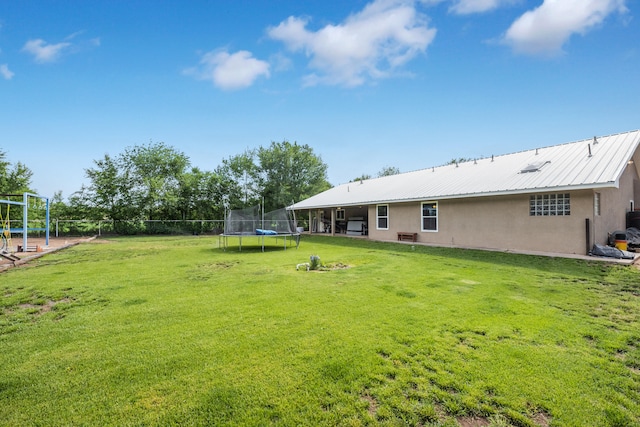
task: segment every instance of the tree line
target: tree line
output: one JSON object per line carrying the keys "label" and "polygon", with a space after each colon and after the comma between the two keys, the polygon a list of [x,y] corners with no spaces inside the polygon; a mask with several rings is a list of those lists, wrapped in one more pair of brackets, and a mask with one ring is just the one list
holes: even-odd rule
{"label": "tree line", "polygon": [[[193,167],[188,156],[179,150],[162,142],[129,147],[117,155],[106,154],[84,171],[88,182],[64,201],[59,191],[51,199],[51,217],[61,219],[82,219],[124,221],[137,220],[184,220],[223,219],[225,209],[236,209],[264,203],[265,211],[279,209],[323,191],[331,187],[327,179],[327,166],[311,147],[293,142],[273,142],[267,147],[259,147],[225,159],[212,172]],[[0,151],[0,194],[30,192],[32,172],[23,163],[9,164],[5,152]]]}

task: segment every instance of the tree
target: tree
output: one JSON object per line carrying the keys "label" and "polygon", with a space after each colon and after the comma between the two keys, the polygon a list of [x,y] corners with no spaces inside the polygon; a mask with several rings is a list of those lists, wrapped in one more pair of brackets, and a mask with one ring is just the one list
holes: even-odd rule
{"label": "tree", "polygon": [[161,142],[127,148],[120,158],[123,172],[128,179],[132,202],[141,212],[145,212],[147,220],[171,218],[177,210],[179,195],[179,185],[181,177],[185,172],[190,163],[186,155]]}
{"label": "tree", "polygon": [[180,193],[180,182],[189,164],[188,156],[162,143],[146,145],[130,147],[114,159],[107,153],[103,159],[95,161],[95,168],[86,169],[85,173],[90,182],[89,186],[82,189],[76,196],[76,201],[96,208],[106,216],[114,220],[172,218],[177,216]]}
{"label": "tree", "polygon": [[385,166],[378,172],[377,177],[381,177],[395,175],[400,174],[400,169],[396,167]]}
{"label": "tree", "polygon": [[94,161],[94,166],[85,170],[89,183],[69,198],[69,211],[81,213],[84,218],[121,220],[140,219],[221,219],[225,208],[234,209],[256,205],[264,201],[266,211],[281,208],[330,188],[326,175],[327,167],[309,146],[285,141],[280,143],[272,142],[268,148],[260,147],[226,159],[212,172],[191,168],[188,157],[179,151],[162,143],[143,145],[126,148],[121,154],[113,157],[107,154],[101,159]]}
{"label": "tree", "polygon": [[220,178],[221,191],[225,199],[224,203],[227,208],[234,209],[256,205],[261,202],[262,189],[259,168],[256,164],[256,150],[246,150],[244,153],[224,159],[222,164],[216,168],[215,172]]}
{"label": "tree", "polygon": [[454,158],[447,163],[447,165],[450,165],[462,163],[474,160],[475,159],[469,158],[459,157],[461,158]]}
{"label": "tree", "polygon": [[300,201],[332,187],[327,180],[327,166],[320,157],[314,154],[312,148],[307,145],[301,145],[284,141],[280,143],[272,142],[269,148],[260,147],[257,154],[261,173],[262,192],[265,202],[265,210],[269,211],[285,207],[296,201]]}
{"label": "tree", "polygon": [[180,181],[179,209],[182,220],[193,219],[216,219],[223,218],[224,212],[224,202],[225,198],[222,189],[222,179],[217,173],[202,171],[197,168],[193,168],[190,172],[183,174]]}
{"label": "tree", "polygon": [[90,182],[88,187],[83,186],[79,192],[75,193],[71,204],[76,206],[83,205],[90,208],[100,217],[107,217],[114,220],[122,220],[129,219],[132,212],[129,181],[126,176],[123,176],[118,159],[113,159],[109,154],[105,154],[104,158],[99,160],[94,160],[95,168],[86,169],[85,173]]}
{"label": "tree", "polygon": [[[71,219],[78,218],[70,207],[70,206],[65,203],[61,191],[56,191],[50,201],[49,200],[50,216],[53,219]],[[78,217],[82,218],[85,216],[80,216]]]}
{"label": "tree", "polygon": [[368,174],[364,174],[364,172],[362,175],[351,180],[350,182],[354,182],[367,180],[372,178],[372,176]]}
{"label": "tree", "polygon": [[6,153],[0,150],[0,194],[14,194],[26,192],[35,192],[30,188],[33,172],[23,164],[19,162],[13,165],[8,161],[6,159]]}

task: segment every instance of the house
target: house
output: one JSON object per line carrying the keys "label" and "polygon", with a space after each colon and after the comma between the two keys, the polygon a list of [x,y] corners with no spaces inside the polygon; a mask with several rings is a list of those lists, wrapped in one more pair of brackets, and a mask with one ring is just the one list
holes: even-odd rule
{"label": "house", "polygon": [[508,154],[430,168],[394,175],[342,184],[293,205],[299,217],[309,217],[310,232],[345,233],[350,221],[368,225],[355,232],[374,240],[390,241],[405,238],[421,243],[448,246],[503,250],[573,254],[587,254],[594,243],[606,244],[610,233],[626,228],[627,212],[635,210],[635,201],[640,199],[640,130]]}

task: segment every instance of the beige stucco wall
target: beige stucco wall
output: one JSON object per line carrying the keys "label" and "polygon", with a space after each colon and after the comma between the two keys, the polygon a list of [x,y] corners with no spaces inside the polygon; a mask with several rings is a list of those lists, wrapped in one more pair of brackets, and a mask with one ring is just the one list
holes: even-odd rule
{"label": "beige stucco wall", "polygon": [[369,206],[369,237],[378,240],[397,240],[397,232],[418,232],[418,242],[450,246],[521,251],[540,251],[577,254],[586,254],[586,233],[585,218],[593,218],[593,191],[568,192],[571,196],[571,216],[529,216],[529,195],[500,196],[438,201],[438,232],[421,232],[421,202],[394,204],[389,205],[389,230],[378,230],[376,226],[376,205]]}
{"label": "beige stucco wall", "polygon": [[[511,195],[450,200],[424,200],[424,202],[438,202],[438,228],[437,232],[421,231],[421,202],[389,204],[389,230],[378,230],[376,222],[376,205],[347,209],[347,219],[355,214],[368,217],[369,238],[376,240],[397,241],[397,232],[414,232],[418,234],[417,242],[447,246],[522,251],[532,251],[577,254],[587,254],[587,240],[586,219],[589,220],[589,247],[595,243],[607,244],[609,233],[626,228],[626,215],[630,208],[632,199],[635,203],[636,209],[640,209],[640,150],[634,155],[634,162],[627,166],[621,177],[618,188],[607,188],[599,189],[601,204],[601,215],[596,216],[594,210],[594,190],[563,192],[571,195],[571,216],[529,216],[529,195]],[[331,218],[331,208],[325,210],[325,218]]]}
{"label": "beige stucco wall", "polygon": [[640,200],[638,192],[640,191],[640,180],[638,177],[638,171],[635,165],[629,165],[625,170],[619,182],[619,188],[615,189],[599,189],[601,202],[601,216],[594,216],[594,223],[593,232],[597,243],[607,243],[609,233],[619,230],[626,230],[626,213],[631,209],[631,201],[634,201],[636,208],[640,207],[637,204]]}

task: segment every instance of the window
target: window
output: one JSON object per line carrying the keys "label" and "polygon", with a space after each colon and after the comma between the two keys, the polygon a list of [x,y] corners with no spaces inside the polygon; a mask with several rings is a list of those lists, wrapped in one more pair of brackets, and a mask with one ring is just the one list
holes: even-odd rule
{"label": "window", "polygon": [[386,230],[389,228],[389,220],[388,209],[389,211],[388,205],[377,205],[377,210],[376,219],[377,229],[381,229]]}
{"label": "window", "polygon": [[570,206],[570,195],[566,193],[564,194],[554,194],[534,195],[530,196],[530,216],[569,216],[571,211]]}
{"label": "window", "polygon": [[596,216],[600,216],[601,214],[601,202],[600,193],[596,192],[595,194],[594,192],[594,215]]}
{"label": "window", "polygon": [[437,211],[438,212],[437,202],[428,202],[426,203],[422,203],[422,220],[421,231],[438,231]]}
{"label": "window", "polygon": [[336,212],[336,220],[345,220],[345,210],[341,209],[338,209]]}

